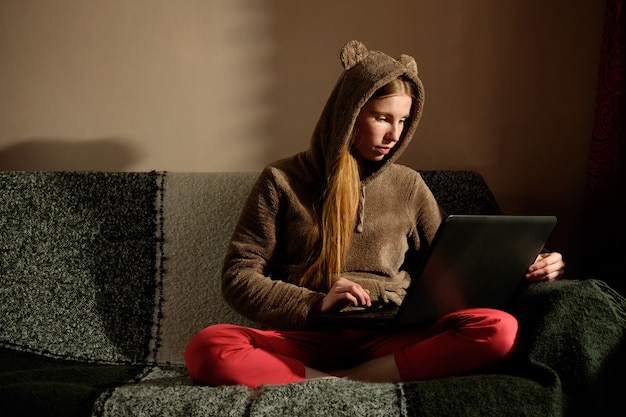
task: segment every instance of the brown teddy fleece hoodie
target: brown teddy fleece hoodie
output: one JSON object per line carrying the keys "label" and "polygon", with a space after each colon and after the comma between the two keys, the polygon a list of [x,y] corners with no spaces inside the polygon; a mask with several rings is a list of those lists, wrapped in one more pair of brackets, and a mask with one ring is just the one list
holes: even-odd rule
{"label": "brown teddy fleece hoodie", "polygon": [[376,90],[401,75],[406,75],[416,83],[419,94],[401,139],[374,172],[361,180],[361,204],[343,275],[369,289],[372,302],[400,304],[410,281],[412,270],[424,249],[431,241],[445,214],[419,174],[414,170],[394,163],[412,139],[422,113],[424,95],[414,59],[404,54],[397,60],[377,51],[370,51],[359,41],[350,41],[342,48],[340,57],[344,70],[331,94],[314,131],[309,149],[290,158],[272,163],[263,170],[245,204],[225,257],[223,269],[222,287],[225,300],[239,313],[261,325],[277,329],[306,329],[308,315],[325,294],[288,282],[291,275],[304,260],[309,233],[315,222],[327,178],[341,150],[349,141],[354,124],[361,108]]}

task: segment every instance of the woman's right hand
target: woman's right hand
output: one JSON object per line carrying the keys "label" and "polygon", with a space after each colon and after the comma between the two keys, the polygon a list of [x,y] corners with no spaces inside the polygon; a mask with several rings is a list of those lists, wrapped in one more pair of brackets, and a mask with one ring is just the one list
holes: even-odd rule
{"label": "woman's right hand", "polygon": [[340,310],[350,305],[357,306],[371,306],[370,294],[369,290],[365,289],[360,285],[341,276],[333,285],[330,290],[322,300],[320,308],[322,313],[334,310]]}

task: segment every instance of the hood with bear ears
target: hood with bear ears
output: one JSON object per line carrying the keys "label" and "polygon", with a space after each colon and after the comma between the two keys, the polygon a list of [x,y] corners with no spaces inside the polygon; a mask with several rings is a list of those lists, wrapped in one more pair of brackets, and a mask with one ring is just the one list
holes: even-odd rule
{"label": "hood with bear ears", "polygon": [[376,90],[398,77],[404,75],[413,81],[417,87],[418,96],[414,103],[409,121],[405,128],[402,138],[387,156],[377,170],[368,177],[363,179],[363,184],[370,181],[392,163],[396,161],[410,143],[421,117],[424,101],[424,88],[418,76],[417,64],[412,57],[404,54],[395,59],[378,51],[369,51],[360,41],[352,40],[344,45],[340,53],[340,59],[344,69],[335,86],[323,110],[312,136],[308,153],[314,169],[321,178],[327,179],[332,172],[342,150],[349,142],[355,122],[360,111]]}

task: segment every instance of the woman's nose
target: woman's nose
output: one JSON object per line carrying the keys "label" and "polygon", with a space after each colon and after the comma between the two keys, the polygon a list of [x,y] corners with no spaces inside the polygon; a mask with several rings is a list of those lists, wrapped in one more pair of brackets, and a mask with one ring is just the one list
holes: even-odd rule
{"label": "woman's nose", "polygon": [[389,141],[397,142],[400,138],[402,131],[402,126],[400,125],[392,125],[388,131],[386,137]]}

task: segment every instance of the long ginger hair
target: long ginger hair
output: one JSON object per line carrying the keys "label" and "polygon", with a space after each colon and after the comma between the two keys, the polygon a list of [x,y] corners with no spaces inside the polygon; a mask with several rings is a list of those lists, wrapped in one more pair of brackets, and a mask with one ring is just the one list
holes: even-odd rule
{"label": "long ginger hair", "polygon": [[[324,194],[321,215],[318,219],[318,223],[312,230],[307,245],[307,257],[295,280],[298,285],[324,292],[328,292],[336,280],[340,277],[346,260],[351,238],[355,228],[361,194],[361,182],[359,165],[353,153],[354,143],[358,138],[358,133],[353,130],[349,144],[342,149],[333,170],[328,177]],[[396,94],[406,94],[412,97],[415,103],[417,96],[417,87],[408,77],[400,76],[376,91],[369,100],[377,99]]]}

